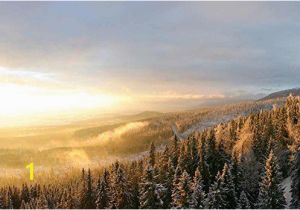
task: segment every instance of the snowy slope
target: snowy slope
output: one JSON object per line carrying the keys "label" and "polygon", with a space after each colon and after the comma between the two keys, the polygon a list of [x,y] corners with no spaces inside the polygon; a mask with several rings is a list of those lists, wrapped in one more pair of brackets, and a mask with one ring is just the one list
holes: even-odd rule
{"label": "snowy slope", "polygon": [[185,138],[189,136],[191,134],[196,131],[202,131],[206,129],[206,128],[213,127],[221,123],[229,122],[229,121],[234,119],[238,117],[238,116],[242,116],[246,114],[242,112],[238,114],[230,114],[218,116],[215,117],[210,119],[203,120],[198,123],[197,123],[182,133],[182,136]]}
{"label": "snowy slope", "polygon": [[292,89],[284,90],[272,93],[261,99],[258,100],[260,101],[273,99],[287,97],[291,94],[295,96],[300,96],[300,88],[296,88]]}

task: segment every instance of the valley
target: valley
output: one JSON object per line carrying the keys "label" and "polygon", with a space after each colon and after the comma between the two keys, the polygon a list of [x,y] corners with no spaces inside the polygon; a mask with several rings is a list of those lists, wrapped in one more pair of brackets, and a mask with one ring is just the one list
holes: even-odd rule
{"label": "valley", "polygon": [[162,113],[156,112],[145,112],[134,115],[124,115],[107,119],[93,119],[66,125],[46,126],[19,128],[4,128],[0,129],[0,158],[4,161],[0,162],[0,166],[25,171],[24,166],[29,162],[33,161],[37,167],[42,166],[45,168],[57,167],[62,168],[70,166],[75,167],[94,167],[98,165],[105,165],[110,164],[116,160],[130,158],[143,154],[148,148],[152,141],[158,146],[169,145],[174,133],[180,135],[182,139],[185,139],[195,132],[200,132],[207,128],[213,127],[221,123],[225,123],[233,119],[263,110],[270,110],[274,104],[282,105],[284,100],[275,99],[267,101],[252,101],[233,104],[208,107],[179,112]]}

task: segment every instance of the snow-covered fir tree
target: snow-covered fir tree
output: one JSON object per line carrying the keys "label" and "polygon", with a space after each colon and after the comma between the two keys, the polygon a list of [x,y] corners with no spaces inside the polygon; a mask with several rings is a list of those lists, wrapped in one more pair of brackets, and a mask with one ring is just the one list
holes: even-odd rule
{"label": "snow-covered fir tree", "polygon": [[233,153],[231,163],[232,161],[231,168],[231,172],[233,181],[235,188],[236,196],[239,197],[240,197],[241,191],[243,191],[242,187],[243,173],[242,168],[241,168],[239,159],[237,154]]}
{"label": "snow-covered fir tree", "polygon": [[[48,206],[48,202],[45,195],[44,194],[42,195],[41,196],[37,198],[36,203],[36,208],[41,209],[46,209],[50,208]],[[67,208],[66,206],[65,208]]]}
{"label": "snow-covered fir tree", "polygon": [[90,208],[95,208],[94,197],[93,189],[92,188],[92,181],[91,172],[89,168],[87,176],[85,176],[85,178],[82,191],[81,194],[81,207],[83,208],[92,209]]}
{"label": "snow-covered fir tree", "polygon": [[274,155],[272,149],[271,151],[266,162],[265,169],[265,174],[262,180],[260,187],[257,205],[257,208],[266,208],[273,209],[284,208],[286,204],[286,202],[284,196],[284,192],[280,184],[282,180],[276,158]]}
{"label": "snow-covered fir tree", "polygon": [[299,209],[300,207],[300,148],[298,148],[298,150],[296,154],[295,163],[293,167],[292,180],[292,182],[291,187],[292,187],[291,191],[292,195],[291,208]]}
{"label": "snow-covered fir tree", "polygon": [[117,162],[114,167],[114,173],[112,179],[112,186],[113,192],[111,198],[110,207],[113,208],[131,208],[132,204],[132,195],[130,190],[130,186],[125,172],[122,166]]}
{"label": "snow-covered fir tree", "polygon": [[162,196],[163,204],[163,208],[171,208],[172,197],[173,179],[175,171],[173,165],[172,159],[170,157],[166,156],[165,157],[166,153],[164,152],[162,157],[162,161],[161,166],[159,172],[159,183],[163,186],[164,190],[164,192]]}
{"label": "snow-covered fir tree", "polygon": [[204,206],[205,194],[203,186],[203,182],[201,174],[199,170],[199,168],[197,168],[195,172],[195,174],[193,180],[191,189],[192,191],[190,204],[190,208],[200,209],[205,207]]}
{"label": "snow-covered fir tree", "polygon": [[187,141],[182,141],[182,143],[180,149],[178,161],[178,167],[182,170],[180,171],[188,170],[188,163],[190,163],[191,162],[189,158],[188,150],[187,145]]}
{"label": "snow-covered fir tree", "polygon": [[201,144],[199,152],[199,158],[200,156],[199,165],[198,163],[199,170],[203,180],[204,186],[203,188],[206,193],[209,191],[211,176],[210,172],[209,171],[209,167],[207,162],[206,149],[205,138],[201,139]]}
{"label": "snow-covered fir tree", "polygon": [[153,142],[152,142],[150,147],[149,156],[149,162],[150,166],[154,168],[155,162],[156,161],[155,146]]}
{"label": "snow-covered fir tree", "polygon": [[171,207],[174,208],[176,207],[179,199],[180,198],[178,185],[180,180],[181,173],[182,173],[180,168],[178,167],[177,167],[174,174],[172,184],[172,192],[171,199],[172,197]]}
{"label": "snow-covered fir tree", "polygon": [[191,180],[189,175],[185,170],[180,176],[178,184],[176,186],[178,192],[178,196],[176,200],[173,201],[173,207],[176,208],[182,209],[183,208],[189,208],[189,207],[191,200],[191,193],[192,195],[191,186]]}
{"label": "snow-covered fir tree", "polygon": [[96,190],[96,207],[97,209],[101,209],[108,208],[109,206],[109,189],[105,180],[104,177],[102,177],[98,180]]}
{"label": "snow-covered fir tree", "polygon": [[216,181],[210,186],[209,191],[207,195],[207,197],[204,204],[205,208],[210,209],[218,209],[222,208],[225,201],[223,199],[221,191],[221,176],[222,176],[220,172],[219,171],[216,177]]}
{"label": "snow-covered fir tree", "polygon": [[190,157],[189,170],[189,174],[195,174],[195,172],[199,164],[200,159],[199,154],[198,148],[199,146],[195,137],[194,135],[189,141],[189,153]]}
{"label": "snow-covered fir tree", "polygon": [[140,184],[140,208],[145,209],[153,209],[160,208],[163,206],[163,202],[161,198],[162,192],[159,190],[163,189],[155,182],[154,175],[154,171],[152,167],[149,162],[149,164],[144,173],[142,181]]}
{"label": "snow-covered fir tree", "polygon": [[179,148],[179,140],[177,136],[178,135],[174,135],[173,142],[172,142],[173,144],[171,150],[171,156],[174,168],[177,168],[178,160],[179,156],[178,158]]}
{"label": "snow-covered fir tree", "polygon": [[232,209],[237,208],[238,204],[238,201],[236,195],[235,186],[233,182],[233,178],[231,172],[231,166],[229,166],[226,162],[225,164],[222,173],[221,177],[220,190],[222,195],[222,199],[224,202],[222,207],[228,209]]}
{"label": "snow-covered fir tree", "polygon": [[245,209],[249,209],[251,208],[250,203],[245,192],[243,190],[240,194],[240,196],[238,208]]}

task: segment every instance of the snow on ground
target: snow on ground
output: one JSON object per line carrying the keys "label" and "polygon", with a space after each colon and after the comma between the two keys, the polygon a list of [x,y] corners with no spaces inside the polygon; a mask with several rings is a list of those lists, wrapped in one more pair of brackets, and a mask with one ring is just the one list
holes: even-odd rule
{"label": "snow on ground", "polygon": [[207,128],[215,126],[221,123],[225,123],[238,117],[238,116],[242,116],[246,114],[243,112],[242,112],[238,114],[230,114],[215,116],[216,117],[206,119],[199,122],[192,126],[181,134],[185,138],[189,136],[191,134],[196,131],[202,131],[206,129]]}
{"label": "snow on ground", "polygon": [[184,139],[185,138],[181,135],[183,134],[180,134],[180,131],[179,133],[178,128],[174,122],[172,125],[172,129],[175,136],[180,140]]}
{"label": "snow on ground", "polygon": [[291,196],[291,176],[287,177],[287,178],[283,180],[281,184],[284,189],[284,196],[286,200],[286,202],[287,204],[285,208],[289,208],[289,205],[290,207],[292,197]]}

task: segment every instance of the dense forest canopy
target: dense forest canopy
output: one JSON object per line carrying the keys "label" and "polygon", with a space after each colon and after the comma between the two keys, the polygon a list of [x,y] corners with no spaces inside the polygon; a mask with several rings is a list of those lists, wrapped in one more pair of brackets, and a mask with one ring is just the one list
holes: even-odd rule
{"label": "dense forest canopy", "polygon": [[172,143],[161,150],[157,150],[152,142],[148,155],[135,161],[117,162],[106,168],[100,168],[98,172],[83,168],[81,174],[77,174],[59,182],[42,185],[38,183],[30,184],[24,184],[20,187],[11,185],[1,187],[0,192],[0,208],[7,208],[158,208],[283,208],[287,207],[282,181],[284,178],[291,177],[292,183],[292,199],[290,207],[300,209],[300,151],[298,150],[300,141],[300,97],[289,96],[284,106],[274,106],[272,110],[267,110],[243,116],[200,132],[194,132],[187,138],[182,140],[174,136]]}

